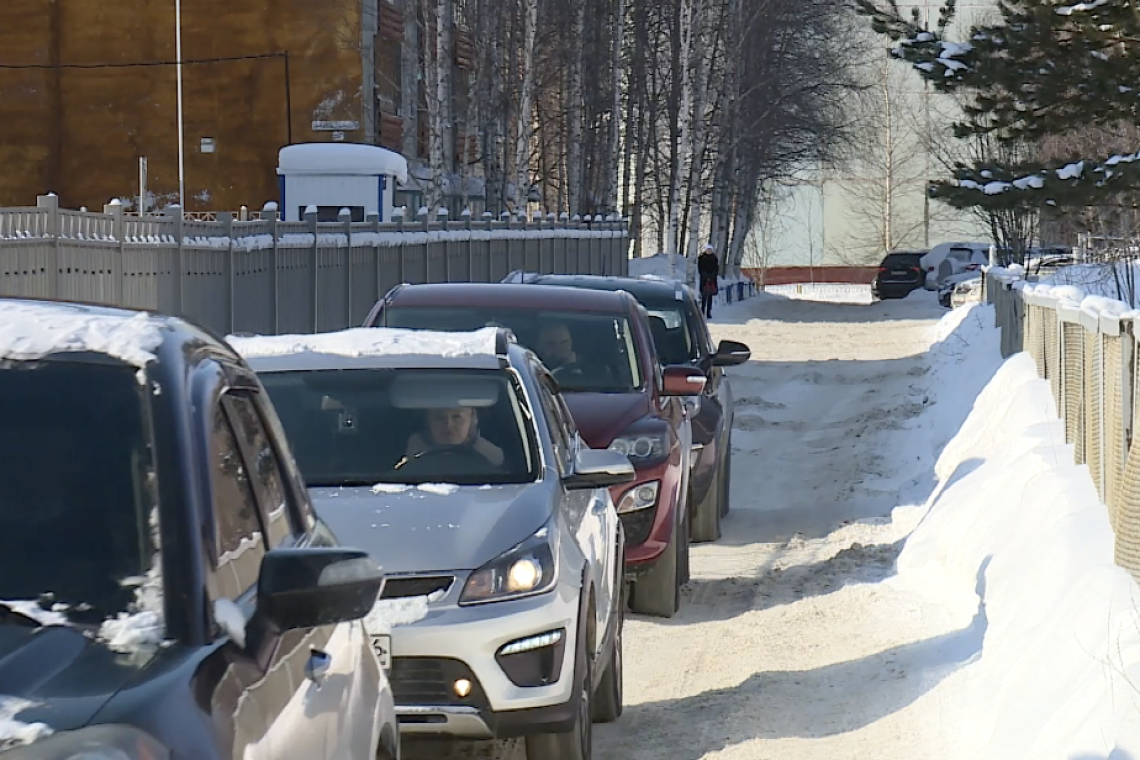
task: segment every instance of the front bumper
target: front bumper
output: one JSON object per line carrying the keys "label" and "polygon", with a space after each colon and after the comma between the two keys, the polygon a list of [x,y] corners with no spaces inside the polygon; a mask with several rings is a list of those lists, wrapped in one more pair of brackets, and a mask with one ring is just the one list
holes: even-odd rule
{"label": "front bumper", "polygon": [[626,538],[626,569],[628,575],[634,576],[648,571],[664,553],[672,538],[676,521],[676,510],[682,506],[680,493],[682,480],[681,466],[668,460],[657,465],[636,469],[635,481],[610,489],[615,505],[619,505],[624,494],[647,482],[660,481],[656,506],[618,515],[622,522]]}
{"label": "front bumper", "polygon": [[[578,632],[580,586],[561,583],[550,593],[526,599],[465,607],[456,605],[463,581],[459,578],[445,599],[433,604],[424,620],[392,630],[392,670],[390,676],[401,733],[481,739],[499,738],[566,729],[574,718],[574,655]],[[506,645],[555,631],[562,631],[558,643],[505,657],[499,654]],[[460,698],[453,685],[462,678],[471,684],[471,692]]]}

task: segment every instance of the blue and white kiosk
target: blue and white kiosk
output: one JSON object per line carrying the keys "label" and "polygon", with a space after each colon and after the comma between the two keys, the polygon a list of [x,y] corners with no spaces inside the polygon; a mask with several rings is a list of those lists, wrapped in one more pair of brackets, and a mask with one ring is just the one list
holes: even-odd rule
{"label": "blue and white kiosk", "polygon": [[338,142],[297,144],[284,147],[279,152],[278,174],[280,203],[283,221],[303,221],[306,207],[316,206],[320,222],[338,221],[340,209],[348,208],[354,222],[363,222],[368,214],[378,213],[382,222],[392,220],[396,182],[408,182],[408,167],[406,159],[400,154],[378,146]]}

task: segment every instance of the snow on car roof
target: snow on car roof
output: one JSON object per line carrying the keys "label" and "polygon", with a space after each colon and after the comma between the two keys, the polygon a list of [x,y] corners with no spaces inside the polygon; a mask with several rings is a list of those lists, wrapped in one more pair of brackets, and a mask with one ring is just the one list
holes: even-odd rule
{"label": "snow on car roof", "polygon": [[104,354],[126,362],[141,369],[156,358],[154,352],[162,343],[163,322],[148,313],[79,304],[14,300],[1,300],[0,305],[0,359],[27,361],[41,359],[51,354],[65,352],[88,352]]}
{"label": "snow on car roof", "polygon": [[422,368],[437,367],[496,368],[500,366],[496,348],[497,328],[487,327],[472,332],[447,332],[376,327],[372,328],[355,328],[329,333],[245,337],[229,336],[226,341],[257,371],[272,371],[390,367],[397,366]]}

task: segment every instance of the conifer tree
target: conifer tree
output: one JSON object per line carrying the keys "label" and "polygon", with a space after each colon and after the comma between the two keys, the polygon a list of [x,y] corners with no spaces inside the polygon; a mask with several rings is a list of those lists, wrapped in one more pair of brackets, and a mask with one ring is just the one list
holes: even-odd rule
{"label": "conifer tree", "polygon": [[[933,30],[903,16],[895,0],[855,0],[861,14],[869,17],[875,31],[893,40],[892,56],[906,61],[938,91],[960,95],[964,116],[953,128],[960,139],[984,135],[1005,144],[1032,143],[1048,136],[1071,134],[1088,125],[1136,124],[1140,118],[1140,14],[1129,0],[1090,0],[1073,4],[1070,0],[1005,0],[997,5],[1002,20],[991,25],[973,26],[965,40],[955,42],[945,38],[955,12],[954,0],[947,1]],[[1140,147],[1133,153],[1079,156],[1048,164],[985,162],[956,166],[953,179],[931,183],[930,194],[956,207],[1010,208],[1052,206],[1087,206],[1140,189]]]}

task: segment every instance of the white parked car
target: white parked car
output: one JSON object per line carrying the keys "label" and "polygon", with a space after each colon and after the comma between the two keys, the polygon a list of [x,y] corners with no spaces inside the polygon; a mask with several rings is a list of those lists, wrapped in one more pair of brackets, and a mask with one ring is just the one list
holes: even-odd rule
{"label": "white parked car", "polygon": [[389,663],[401,733],[464,739],[492,739],[525,736],[528,760],[590,760],[593,722],[614,722],[622,712],[622,626],[626,598],[624,532],[608,488],[634,480],[635,471],[625,454],[584,446],[556,382],[535,354],[516,343],[511,332],[490,327],[464,334],[361,327],[335,333],[230,340],[254,369],[274,402],[312,498],[332,530],[383,560],[387,579],[377,613],[365,623],[382,660]]}
{"label": "white parked car", "polygon": [[936,245],[920,259],[920,265],[925,275],[925,289],[936,291],[947,277],[973,271],[977,271],[989,261],[989,243],[973,242],[949,242]]}

